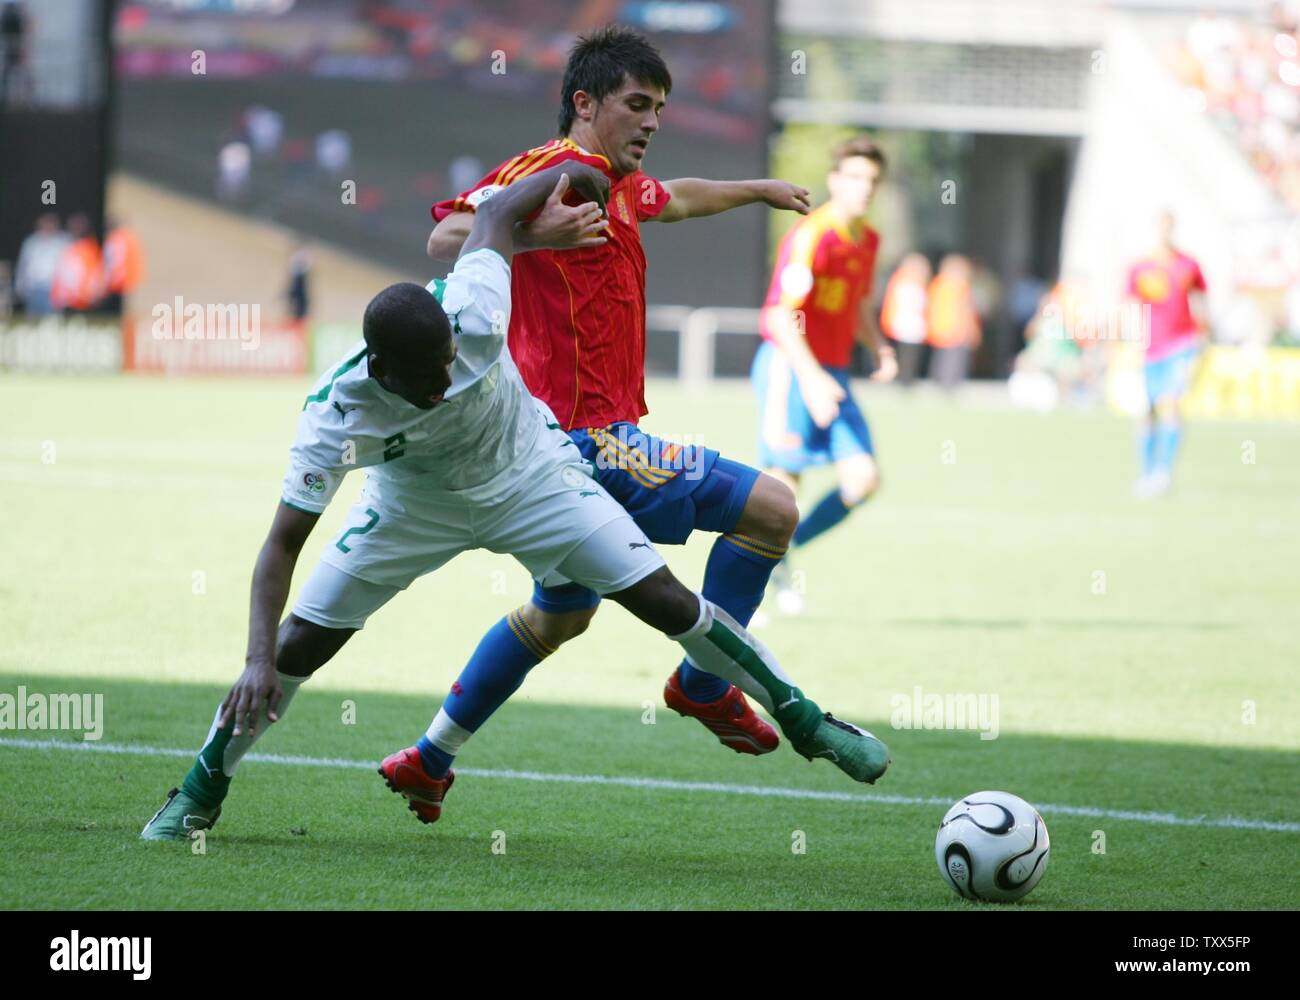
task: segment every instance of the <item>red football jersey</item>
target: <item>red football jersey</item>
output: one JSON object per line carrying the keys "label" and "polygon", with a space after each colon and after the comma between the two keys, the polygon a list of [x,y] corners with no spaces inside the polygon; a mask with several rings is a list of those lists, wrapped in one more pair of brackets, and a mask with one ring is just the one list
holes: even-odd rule
{"label": "red football jersey", "polygon": [[1188,255],[1176,251],[1168,262],[1150,257],[1131,266],[1125,292],[1149,308],[1150,324],[1146,355],[1148,361],[1158,360],[1193,343],[1200,334],[1190,303],[1191,292],[1206,290],[1206,283],[1198,263]]}
{"label": "red football jersey", "polygon": [[[864,224],[860,238],[856,239],[848,228],[837,221],[828,202],[797,222],[782,240],[765,306],[779,306],[803,312],[805,337],[813,355],[822,366],[842,368],[850,366],[860,303],[871,291],[876,256],[880,240],[876,232]],[[763,337],[773,340],[764,322]]]}
{"label": "red football jersey", "polygon": [[645,333],[645,257],[639,237],[639,221],[658,216],[671,197],[660,182],[640,172],[615,178],[605,157],[587,152],[565,137],[530,150],[496,167],[468,192],[433,205],[432,214],[436,222],[457,211],[470,211],[493,190],[571,158],[601,169],[610,177],[608,242],[600,246],[558,251],[536,250],[514,255],[512,266],[512,306],[508,338],[509,350],[529,390],[551,408],[565,429],[606,426],[617,421],[636,422],[648,412],[644,398]]}

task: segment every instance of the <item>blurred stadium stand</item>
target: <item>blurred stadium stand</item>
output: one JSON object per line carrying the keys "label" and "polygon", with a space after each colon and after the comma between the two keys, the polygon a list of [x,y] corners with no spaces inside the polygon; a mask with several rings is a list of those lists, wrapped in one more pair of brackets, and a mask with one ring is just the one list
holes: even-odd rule
{"label": "blurred stadium stand", "polygon": [[[732,0],[720,3],[567,4],[554,0],[324,0],[232,5],[214,0],[141,0],[116,4],[114,169],[133,178],[132,192],[156,185],[277,234],[276,262],[300,235],[333,245],[387,274],[419,278],[442,270],[423,256],[431,202],[459,190],[496,162],[553,136],[560,69],[575,33],[614,17],[647,31],[665,53],[677,83],[649,161],[655,175],[787,176],[823,197],[827,147],[849,129],[870,129],[890,154],[891,170],[871,215],[884,237],[876,293],[905,252],[964,253],[979,264],[985,335],[976,374],[1005,377],[1023,344],[1023,290],[1068,276],[1097,308],[1114,308],[1126,265],[1146,248],[1155,212],[1171,207],[1179,217],[1178,238],[1205,266],[1216,338],[1233,343],[1300,342],[1300,231],[1300,79],[1295,47],[1296,0],[1079,0]],[[650,370],[696,378],[747,371],[773,247],[793,217],[748,209],[680,228],[647,226]],[[113,98],[95,45],[94,0],[29,2],[32,38],[26,56],[43,114],[90,115]],[[106,148],[89,122],[44,120],[42,142],[12,106],[3,116],[7,151],[0,262],[10,261],[37,208],[12,202],[50,146],[87,152],[74,162],[90,182],[68,181],[82,208],[98,215],[94,176]],[[342,331],[355,321],[350,296],[320,297],[315,318]],[[163,254],[149,294],[185,280],[185,263]],[[267,287],[266,267],[234,258],[222,270],[247,268],[250,286]],[[355,205],[340,196],[343,181],[356,181]],[[218,163],[224,149],[233,172],[222,183]],[[216,258],[221,247],[196,244],[194,253]],[[150,212],[149,198],[135,197],[131,212]]]}

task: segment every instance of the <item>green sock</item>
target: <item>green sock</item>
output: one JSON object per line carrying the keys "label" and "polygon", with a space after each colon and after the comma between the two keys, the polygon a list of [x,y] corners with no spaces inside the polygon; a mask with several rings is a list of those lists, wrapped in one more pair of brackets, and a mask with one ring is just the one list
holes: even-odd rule
{"label": "green sock", "polygon": [[[222,709],[218,708],[206,739],[181,787],[183,792],[205,808],[214,808],[222,803],[228,793],[231,780],[240,761],[256,741],[274,724],[269,720],[265,706],[260,711],[254,735],[250,736],[246,726],[239,737],[233,736],[234,722],[233,717],[222,730],[216,725]],[[277,709],[277,717],[282,718],[302,682],[307,678],[276,672],[283,691]]]}
{"label": "green sock", "polygon": [[222,803],[228,792],[231,777],[223,772],[222,763],[233,729],[233,720],[227,723],[225,729],[217,730],[215,718],[207,741],[199,752],[191,769],[181,784],[181,791],[206,808],[214,808]]}
{"label": "green sock", "polygon": [[673,637],[702,669],[727,679],[756,700],[778,723],[786,737],[797,745],[806,741],[816,728],[824,713],[820,707],[803,693],[785,673],[769,650],[722,609],[701,597],[702,615],[695,626],[686,633]]}

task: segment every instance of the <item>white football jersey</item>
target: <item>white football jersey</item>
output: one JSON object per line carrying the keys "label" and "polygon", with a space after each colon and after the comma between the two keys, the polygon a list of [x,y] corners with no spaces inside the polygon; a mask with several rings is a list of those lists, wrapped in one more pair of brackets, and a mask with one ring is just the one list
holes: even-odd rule
{"label": "white football jersey", "polygon": [[564,435],[548,408],[529,394],[508,351],[506,341],[510,312],[511,269],[497,252],[484,248],[461,257],[446,281],[430,281],[429,291],[440,299],[458,345],[451,385],[441,403],[428,410],[412,405],[370,377],[364,340],[322,377],[304,405],[282,490],[283,502],[309,513],[323,512],[348,470],[365,467],[380,494],[400,492],[408,500],[425,494],[432,502],[453,493],[458,500],[489,501],[513,493],[528,474],[527,456],[538,446],[539,435]]}

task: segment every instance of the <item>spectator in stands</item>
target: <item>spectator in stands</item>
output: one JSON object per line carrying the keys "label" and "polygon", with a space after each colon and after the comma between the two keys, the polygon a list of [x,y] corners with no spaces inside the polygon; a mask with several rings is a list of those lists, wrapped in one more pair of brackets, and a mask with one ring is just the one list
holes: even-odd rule
{"label": "spectator in stands", "polygon": [[60,228],[57,214],[44,212],[37,220],[35,230],[25,238],[20,248],[14,278],[14,292],[21,301],[27,315],[35,317],[45,316],[54,310],[51,299],[51,294],[60,260],[72,241]]}
{"label": "spectator in stands", "polygon": [[299,243],[290,257],[289,267],[290,277],[286,295],[289,305],[290,319],[296,323],[303,323],[310,315],[310,282],[311,258],[305,243]]}
{"label": "spectator in stands", "polygon": [[350,168],[352,160],[352,142],[349,133],[342,129],[334,128],[322,132],[316,137],[315,146],[316,163],[319,170],[335,179],[341,178]]}
{"label": "spectator in stands", "polygon": [[13,84],[23,67],[27,20],[23,5],[16,0],[5,0],[3,7],[0,11],[0,109],[4,108],[10,100]]}
{"label": "spectator in stands", "polygon": [[261,105],[255,105],[246,110],[244,117],[244,124],[253,153],[258,157],[272,158],[277,154],[284,135],[284,119],[281,113]]}
{"label": "spectator in stands", "polygon": [[89,311],[95,307],[102,297],[102,258],[99,245],[84,214],[75,212],[68,221],[68,233],[72,241],[60,257],[51,291],[51,301],[55,309],[65,313]]}
{"label": "spectator in stands", "polygon": [[941,261],[939,272],[929,284],[927,300],[927,340],[932,350],[929,375],[947,390],[955,389],[965,380],[972,352],[980,345],[981,329],[972,289],[973,268],[969,259],[961,254],[948,254]]}
{"label": "spectator in stands", "polygon": [[883,332],[894,342],[899,368],[899,379],[902,385],[911,386],[920,373],[927,334],[926,312],[927,308],[927,287],[933,275],[929,261],[923,254],[913,252],[904,257],[887,284],[883,299],[881,325]]}
{"label": "spectator in stands", "polygon": [[218,169],[217,192],[219,200],[230,203],[242,203],[246,198],[249,190],[252,156],[250,148],[245,142],[231,141],[222,146],[218,154]]}
{"label": "spectator in stands", "polygon": [[116,317],[122,315],[126,296],[138,287],[144,277],[144,255],[139,239],[130,227],[111,218],[108,224],[109,232],[104,244],[104,283],[105,296],[103,309]]}

